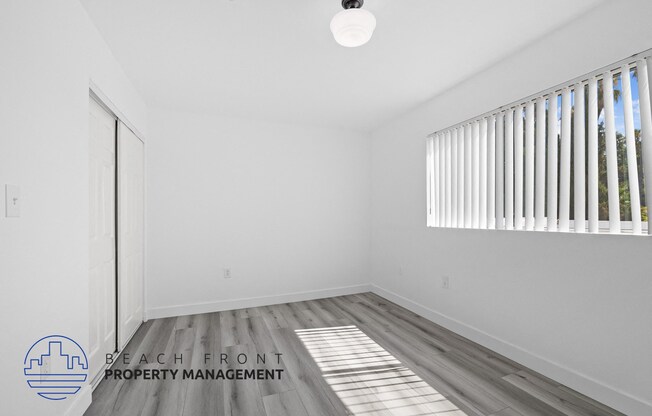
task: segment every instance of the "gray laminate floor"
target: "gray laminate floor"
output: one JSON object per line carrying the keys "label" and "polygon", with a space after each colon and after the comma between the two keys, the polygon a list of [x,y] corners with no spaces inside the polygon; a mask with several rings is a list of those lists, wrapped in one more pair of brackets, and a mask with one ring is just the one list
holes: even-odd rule
{"label": "gray laminate floor", "polygon": [[[596,416],[621,414],[445,329],[374,294],[365,294],[190,316],[152,320],[143,324],[125,350],[132,361],[128,364],[117,362],[112,370],[180,370],[210,369],[214,371],[244,369],[282,370],[281,379],[233,380],[217,379],[103,380],[93,394],[93,402],[85,416],[192,415],[203,416],[216,415],[270,416],[357,415],[536,416]],[[183,356],[182,362],[172,360],[175,354]],[[265,357],[265,363],[256,362],[258,354]],[[278,365],[275,353],[283,354]],[[144,353],[148,362],[141,361]]]}

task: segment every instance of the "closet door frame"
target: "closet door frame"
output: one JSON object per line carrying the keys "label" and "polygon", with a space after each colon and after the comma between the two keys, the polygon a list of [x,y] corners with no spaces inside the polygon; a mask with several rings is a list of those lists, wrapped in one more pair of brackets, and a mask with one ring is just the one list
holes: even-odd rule
{"label": "closet door frame", "polygon": [[[143,252],[142,279],[142,323],[147,321],[147,302],[146,289],[147,263],[146,259],[147,247],[146,217],[147,209],[146,185],[147,181],[147,148],[144,136],[129,120],[118,108],[108,96],[91,80],[89,82],[89,97],[95,101],[117,119],[116,128],[116,147],[119,146],[119,134],[118,130],[122,124],[126,127],[142,142],[143,148],[143,162],[142,217],[142,248]],[[115,221],[116,229],[116,239],[118,247],[116,247],[116,296],[115,300],[116,306],[115,312],[116,330],[116,351],[114,354],[114,361],[122,352],[120,329],[120,307],[119,294],[120,289],[118,284],[119,280],[120,261],[119,254],[119,220],[118,207],[119,203],[118,198],[120,192],[118,188],[119,165],[120,163],[118,149],[116,149],[116,188],[115,192],[116,200],[116,217]],[[96,380],[89,380],[92,384],[93,390],[103,378],[98,376]],[[128,335],[128,339],[123,340],[124,346],[128,343],[135,332]]]}

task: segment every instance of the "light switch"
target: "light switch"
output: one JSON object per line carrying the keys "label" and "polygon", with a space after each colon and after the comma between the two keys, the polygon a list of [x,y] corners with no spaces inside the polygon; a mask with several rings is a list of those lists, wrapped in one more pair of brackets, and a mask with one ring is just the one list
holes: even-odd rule
{"label": "light switch", "polygon": [[20,217],[20,189],[18,186],[10,185],[6,185],[5,192],[6,213],[6,217]]}

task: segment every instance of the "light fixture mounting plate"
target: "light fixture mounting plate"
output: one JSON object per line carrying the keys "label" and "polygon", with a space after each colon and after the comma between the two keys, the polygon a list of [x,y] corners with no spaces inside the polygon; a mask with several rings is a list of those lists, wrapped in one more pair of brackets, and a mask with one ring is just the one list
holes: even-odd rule
{"label": "light fixture mounting plate", "polygon": [[364,0],[342,0],[342,7],[345,9],[357,8],[361,8],[364,4]]}

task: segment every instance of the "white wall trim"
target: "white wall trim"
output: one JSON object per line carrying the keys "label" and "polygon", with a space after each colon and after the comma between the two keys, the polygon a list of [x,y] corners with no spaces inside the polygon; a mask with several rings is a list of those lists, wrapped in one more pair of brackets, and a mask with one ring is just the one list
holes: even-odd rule
{"label": "white wall trim", "polygon": [[348,286],[317,290],[311,291],[295,292],[284,294],[228,300],[168,306],[151,308],[147,312],[147,319],[153,319],[207,313],[237,309],[263,306],[331,297],[368,292],[372,290],[369,284],[360,284],[358,285]]}
{"label": "white wall trim", "polygon": [[145,143],[145,137],[125,115],[120,111],[118,107],[100,88],[93,80],[89,80],[89,91],[105,106],[121,121],[136,135],[138,139]]}
{"label": "white wall trim", "polygon": [[65,416],[83,416],[86,410],[90,407],[92,400],[92,389],[90,385],[86,385],[74,396],[74,400],[68,409],[65,413]]}
{"label": "white wall trim", "polygon": [[371,291],[458,334],[482,345],[504,356],[582,393],[630,416],[644,416],[652,414],[652,405],[644,400],[630,395],[612,386],[607,385],[562,365],[526,350],[518,346],[493,336],[479,329],[461,322],[396,293],[371,283]]}

